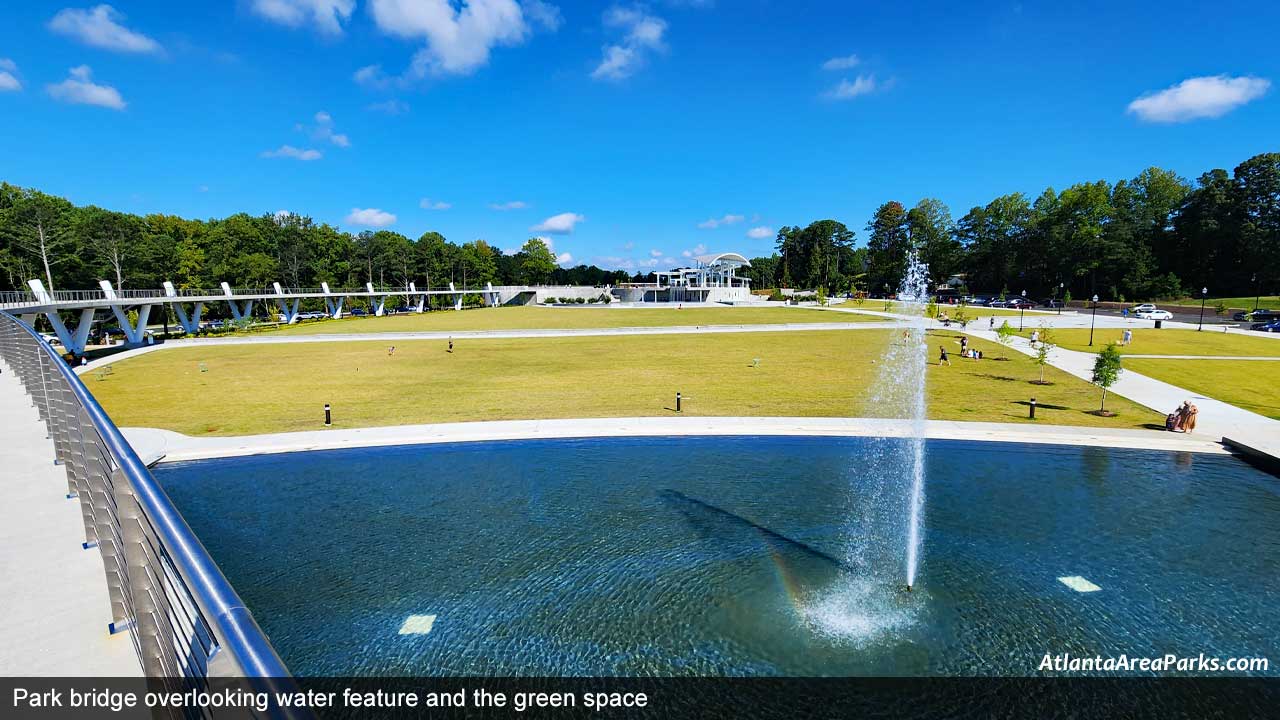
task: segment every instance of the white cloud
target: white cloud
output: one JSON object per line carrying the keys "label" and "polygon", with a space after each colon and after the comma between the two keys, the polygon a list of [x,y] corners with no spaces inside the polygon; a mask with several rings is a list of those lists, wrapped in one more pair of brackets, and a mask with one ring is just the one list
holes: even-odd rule
{"label": "white cloud", "polygon": [[359,208],[353,208],[350,213],[346,216],[345,221],[349,224],[374,227],[384,227],[393,224],[397,219],[395,215],[376,208],[361,209]]}
{"label": "white cloud", "polygon": [[274,22],[295,28],[311,23],[321,33],[329,35],[338,35],[342,33],[342,23],[349,20],[355,7],[355,0],[253,0],[252,9],[259,15]]}
{"label": "white cloud", "polygon": [[621,80],[630,76],[643,66],[651,52],[665,50],[664,38],[668,23],[662,19],[651,15],[638,7],[629,8],[614,6],[605,13],[603,23],[606,28],[620,29],[624,35],[619,42],[604,46],[602,60],[591,73],[593,79]]}
{"label": "white cloud", "polygon": [[555,234],[567,234],[572,233],[576,224],[585,221],[585,217],[575,213],[568,212],[552,216],[546,219],[542,222],[529,229],[534,232],[545,232]]}
{"label": "white cloud", "polygon": [[17,76],[17,66],[11,59],[5,58],[0,58],[0,91],[18,91],[22,89],[22,85]]}
{"label": "white cloud", "polygon": [[359,68],[353,74],[353,78],[356,83],[364,86],[376,88],[386,87],[390,82],[384,73],[380,64],[373,64]]}
{"label": "white cloud", "polygon": [[469,74],[488,62],[493,47],[518,45],[526,40],[533,31],[526,19],[543,29],[554,30],[560,25],[559,9],[536,0],[527,0],[522,4],[514,0],[461,0],[460,4],[449,0],[370,0],[369,6],[376,24],[383,32],[404,38],[425,40],[426,46],[416,53],[407,74],[411,77],[421,78],[429,74]]}
{"label": "white cloud", "polygon": [[89,9],[67,8],[58,12],[48,24],[52,31],[75,38],[88,45],[115,51],[138,53],[161,53],[161,46],[150,37],[130,30],[119,23],[125,17],[110,5],[101,4]]}
{"label": "white cloud", "polygon": [[650,249],[650,256],[654,258],[662,257],[665,253],[663,251],[656,249]]}
{"label": "white cloud", "polygon": [[278,225],[293,214],[289,211],[284,209],[280,209],[273,213],[273,219]]}
{"label": "white cloud", "polygon": [[324,111],[316,112],[314,117],[316,125],[310,128],[305,128],[300,125],[299,129],[309,130],[312,138],[318,141],[326,141],[334,145],[345,148],[351,146],[347,135],[336,132],[331,115]]}
{"label": "white cloud", "polygon": [[1250,76],[1232,77],[1223,75],[1190,78],[1159,92],[1145,94],[1128,104],[1127,112],[1137,115],[1141,120],[1157,123],[1174,123],[1203,118],[1215,118],[1264,95],[1270,89],[1270,80]]}
{"label": "white cloud", "polygon": [[690,258],[699,255],[707,254],[707,247],[703,244],[697,244],[694,248],[683,251],[681,255],[686,258]]}
{"label": "white cloud", "polygon": [[410,109],[408,104],[397,99],[391,99],[386,101],[372,104],[367,107],[368,110],[384,113],[388,115],[400,115],[408,113]]}
{"label": "white cloud", "polygon": [[697,227],[703,229],[714,229],[723,225],[728,225],[742,222],[746,219],[743,215],[733,214],[727,214],[721,218],[711,218],[705,221],[698,223]]}
{"label": "white cloud", "polygon": [[753,239],[766,239],[774,236],[774,232],[772,228],[765,226],[758,226],[750,229],[746,232],[746,237]]}
{"label": "white cloud", "polygon": [[571,253],[567,252],[563,252],[556,256],[556,262],[561,265],[564,265],[573,262],[573,257]]}
{"label": "white cloud", "polygon": [[846,100],[874,92],[879,86],[874,75],[867,74],[858,76],[852,82],[847,79],[843,79],[834,87],[825,94],[829,99]]}
{"label": "white cloud", "polygon": [[92,83],[92,70],[86,65],[81,65],[70,69],[68,78],[61,83],[46,85],[47,91],[54,99],[69,103],[94,105],[118,110],[122,110],[127,106],[120,94],[114,87]]}
{"label": "white cloud", "polygon": [[845,70],[850,69],[860,64],[860,60],[857,55],[847,55],[849,56],[834,57],[829,59],[823,63],[822,69],[827,70]]}
{"label": "white cloud", "polygon": [[495,210],[506,211],[524,209],[528,208],[529,204],[523,201],[517,201],[510,201],[502,203],[491,203],[490,208]]}
{"label": "white cloud", "polygon": [[441,201],[434,201],[429,198],[422,198],[420,201],[419,206],[424,209],[433,210],[446,210],[452,208],[451,204]]}
{"label": "white cloud", "polygon": [[303,149],[286,144],[277,149],[265,151],[261,153],[261,157],[268,158],[291,158],[306,161],[311,161],[320,159],[324,156],[320,151],[313,149]]}

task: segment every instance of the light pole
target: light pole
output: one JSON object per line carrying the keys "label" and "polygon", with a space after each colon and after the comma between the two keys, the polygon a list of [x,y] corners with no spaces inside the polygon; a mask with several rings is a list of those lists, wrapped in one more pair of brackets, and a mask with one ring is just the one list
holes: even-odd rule
{"label": "light pole", "polygon": [[1260,287],[1257,281],[1257,276],[1255,272],[1251,278],[1251,279],[1255,285],[1255,303],[1254,312],[1256,313],[1258,309],[1260,296]]}
{"label": "light pole", "polygon": [[1025,301],[1027,293],[1025,289],[1020,293],[1023,301],[1019,306],[1020,310],[1020,322],[1019,329],[1020,333],[1023,330],[1025,313],[1026,306]]}
{"label": "light pole", "polygon": [[[1063,293],[1064,283],[1060,282],[1057,293],[1055,296],[1055,300],[1059,296],[1066,297]],[[1065,299],[1060,303],[1058,305],[1058,314],[1061,314],[1062,307],[1065,303]]]}
{"label": "light pole", "polygon": [[1089,346],[1093,346],[1094,333],[1094,329],[1096,322],[1096,311],[1099,299],[1095,293],[1092,298],[1093,310],[1092,308],[1091,328]]}
{"label": "light pole", "polygon": [[1207,297],[1207,287],[1203,287],[1201,292],[1202,296],[1202,302],[1200,312],[1199,325],[1197,329],[1199,331],[1201,331],[1203,326],[1203,319],[1205,304]]}

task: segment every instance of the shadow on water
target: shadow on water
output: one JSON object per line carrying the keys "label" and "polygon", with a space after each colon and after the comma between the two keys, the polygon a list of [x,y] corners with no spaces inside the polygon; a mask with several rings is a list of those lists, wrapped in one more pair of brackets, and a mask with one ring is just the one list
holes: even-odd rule
{"label": "shadow on water", "polygon": [[788,537],[738,514],[674,490],[666,489],[657,493],[661,499],[679,510],[696,530],[709,539],[732,542],[735,538],[732,533],[750,532],[764,541],[768,550],[774,553],[789,552],[799,553],[807,559],[820,561],[834,571],[854,574],[855,568],[827,553],[803,542]]}

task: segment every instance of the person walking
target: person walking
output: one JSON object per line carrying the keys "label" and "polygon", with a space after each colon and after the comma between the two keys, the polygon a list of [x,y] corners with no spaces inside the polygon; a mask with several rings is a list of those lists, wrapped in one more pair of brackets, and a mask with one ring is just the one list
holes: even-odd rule
{"label": "person walking", "polygon": [[1133,336],[1132,330],[1126,328],[1122,334],[1122,340],[1121,344],[1124,346],[1127,346],[1131,344]]}
{"label": "person walking", "polygon": [[961,343],[962,356],[966,355],[968,348],[968,343],[967,336],[961,336],[960,345]]}
{"label": "person walking", "polygon": [[946,364],[947,366],[951,366],[947,351],[945,346],[940,346],[940,351],[939,366]]}
{"label": "person walking", "polygon": [[452,339],[453,338],[449,337],[448,342],[448,348],[447,352],[449,353],[453,353],[454,348],[454,344]]}

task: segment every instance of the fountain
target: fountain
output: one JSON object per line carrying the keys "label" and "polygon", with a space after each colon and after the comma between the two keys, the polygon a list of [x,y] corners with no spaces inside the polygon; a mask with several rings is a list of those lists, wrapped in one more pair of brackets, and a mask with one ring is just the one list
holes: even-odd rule
{"label": "fountain", "polygon": [[925,378],[929,349],[925,339],[926,322],[923,309],[929,300],[927,268],[912,252],[899,291],[900,313],[909,317],[900,331],[896,331],[879,365],[879,371],[869,404],[877,414],[903,421],[902,432],[876,441],[876,451],[866,457],[854,490],[860,497],[850,505],[862,509],[851,516],[842,560],[854,571],[807,607],[806,616],[816,631],[856,641],[868,641],[881,634],[913,622],[900,591],[916,589],[922,554],[925,457],[924,425],[926,417]]}

